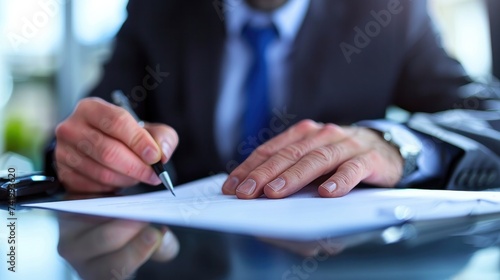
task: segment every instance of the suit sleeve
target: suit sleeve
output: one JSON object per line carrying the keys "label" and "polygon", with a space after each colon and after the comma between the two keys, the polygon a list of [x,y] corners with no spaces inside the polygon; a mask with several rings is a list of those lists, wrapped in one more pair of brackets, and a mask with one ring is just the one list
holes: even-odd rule
{"label": "suit sleeve", "polygon": [[95,88],[88,95],[102,98],[111,102],[110,94],[115,90],[121,90],[129,99],[136,112],[141,115],[143,111],[144,103],[142,99],[142,92],[138,89],[144,82],[144,78],[148,75],[146,70],[148,65],[146,53],[143,46],[144,42],[141,37],[141,29],[145,22],[143,12],[144,9],[138,1],[130,1],[127,7],[128,16],[115,38],[113,54],[104,66],[103,76]]}
{"label": "suit sleeve", "polygon": [[458,95],[461,87],[471,82],[462,66],[454,59],[448,56],[442,45],[431,19],[427,11],[427,1],[406,1],[411,9],[408,13],[406,32],[406,37],[405,54],[403,60],[402,67],[394,95],[394,104],[406,110],[413,112],[435,112],[455,108],[464,102]]}

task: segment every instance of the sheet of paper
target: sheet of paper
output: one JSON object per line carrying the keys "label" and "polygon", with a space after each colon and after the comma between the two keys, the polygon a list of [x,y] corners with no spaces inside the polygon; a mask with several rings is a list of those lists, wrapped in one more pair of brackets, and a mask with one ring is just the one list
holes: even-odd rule
{"label": "sheet of paper", "polygon": [[220,174],[176,187],[176,198],[168,190],[131,196],[30,204],[24,206],[43,208],[78,213],[146,221],[233,233],[298,240],[312,240],[386,227],[399,224],[406,220],[417,220],[464,216],[474,214],[500,212],[500,193],[492,192],[469,192],[402,189],[356,189],[346,196],[339,198],[322,198],[318,196],[315,187],[309,187],[298,193],[285,199],[273,199],[261,198],[253,200],[240,200],[233,196],[226,196],[221,193],[221,187],[227,175]]}

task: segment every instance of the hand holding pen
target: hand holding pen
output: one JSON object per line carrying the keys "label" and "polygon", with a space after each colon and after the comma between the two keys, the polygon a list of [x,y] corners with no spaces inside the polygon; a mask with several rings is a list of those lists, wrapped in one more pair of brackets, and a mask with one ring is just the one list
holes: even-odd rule
{"label": "hand holding pen", "polygon": [[164,124],[145,123],[142,128],[130,113],[120,107],[107,102],[99,98],[91,97],[80,101],[71,115],[56,127],[56,143],[54,155],[56,171],[59,179],[65,186],[68,191],[81,192],[110,192],[122,188],[132,186],[140,182],[158,186],[162,182],[151,166],[161,161],[165,162],[170,158],[178,143],[178,137],[174,129]]}
{"label": "hand holding pen", "polygon": [[[112,98],[114,103],[119,106],[126,110],[131,114],[141,127],[144,127],[144,122],[140,120],[131,107],[128,99],[121,91],[117,90],[112,93]],[[173,185],[171,181],[170,177],[161,161],[161,160],[152,165],[153,169],[160,179],[164,186],[168,188],[173,195],[175,196],[173,189]]]}

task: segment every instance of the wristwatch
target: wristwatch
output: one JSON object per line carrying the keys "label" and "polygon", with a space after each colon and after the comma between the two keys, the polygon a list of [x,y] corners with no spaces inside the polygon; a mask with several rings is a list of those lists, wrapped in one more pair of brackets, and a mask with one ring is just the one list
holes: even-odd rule
{"label": "wristwatch", "polygon": [[386,131],[382,131],[383,137],[387,142],[396,147],[399,151],[404,161],[402,178],[404,178],[418,170],[418,165],[417,160],[422,150],[422,145],[420,140],[413,134],[406,129],[398,125],[393,125],[395,126],[390,126]]}
{"label": "wristwatch", "polygon": [[411,133],[411,130],[399,123],[386,120],[366,120],[355,123],[354,125],[372,129],[381,133],[382,137],[390,144],[398,149],[402,158],[404,163],[403,168],[403,173],[401,179],[403,179],[412,174],[418,170],[418,163],[417,161],[422,151],[422,142],[415,134]]}

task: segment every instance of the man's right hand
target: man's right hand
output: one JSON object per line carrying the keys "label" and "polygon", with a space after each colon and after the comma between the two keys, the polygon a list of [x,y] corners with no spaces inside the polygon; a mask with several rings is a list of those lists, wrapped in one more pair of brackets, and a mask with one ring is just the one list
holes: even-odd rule
{"label": "man's right hand", "polygon": [[178,143],[178,137],[173,128],[163,124],[146,124],[144,128],[125,110],[98,98],[85,98],[79,102],[75,110],[68,118],[58,125],[55,132],[57,141],[55,152],[56,167],[59,179],[69,191],[84,192],[110,192],[119,188],[131,186],[141,182],[153,185],[162,183],[154,172],[150,165],[160,160],[164,163],[170,158]]}

